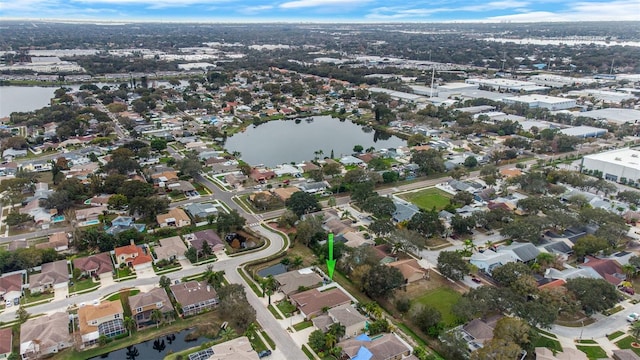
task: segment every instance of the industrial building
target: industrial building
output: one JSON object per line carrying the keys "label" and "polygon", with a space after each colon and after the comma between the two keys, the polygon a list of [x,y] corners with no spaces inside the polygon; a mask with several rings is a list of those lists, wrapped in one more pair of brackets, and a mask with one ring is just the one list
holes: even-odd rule
{"label": "industrial building", "polygon": [[592,138],[604,136],[608,131],[607,129],[598,128],[594,127],[586,126],[578,126],[576,127],[571,127],[560,130],[560,133],[570,136],[582,138]]}
{"label": "industrial building", "polygon": [[510,104],[514,104],[519,103],[528,105],[531,108],[545,108],[552,111],[559,110],[563,110],[572,108],[576,106],[576,100],[564,98],[541,95],[524,95],[526,96],[508,97],[503,99],[503,102]]}
{"label": "industrial building", "polygon": [[488,87],[494,90],[498,91],[503,90],[513,92],[525,92],[523,93],[541,92],[549,90],[549,88],[545,86],[541,86],[531,82],[515,80],[494,78],[494,79],[471,78],[464,81],[468,84],[474,84],[479,86]]}
{"label": "industrial building", "polygon": [[577,116],[581,116],[599,120],[604,120],[611,123],[622,124],[626,123],[637,124],[640,120],[640,110],[629,109],[609,108],[604,108],[606,109],[601,109],[578,113],[574,114]]}
{"label": "industrial building", "polygon": [[640,182],[640,149],[622,148],[601,153],[584,156],[581,165],[581,171],[592,170],[600,171],[605,179],[613,181],[627,183],[634,182]]}

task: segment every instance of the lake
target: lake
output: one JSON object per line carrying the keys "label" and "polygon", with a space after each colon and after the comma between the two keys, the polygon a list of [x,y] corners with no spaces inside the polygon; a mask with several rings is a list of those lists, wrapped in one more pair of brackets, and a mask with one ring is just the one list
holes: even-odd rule
{"label": "lake", "polygon": [[[167,336],[137,344],[131,347],[121,349],[99,356],[94,357],[89,360],[106,359],[122,360],[126,359],[139,360],[152,360],[163,359],[171,351],[175,353],[189,348],[198,346],[203,343],[210,340],[201,336],[195,341],[188,342],[184,341],[186,335],[193,331],[192,329],[187,329],[174,334],[175,338]],[[164,348],[163,346],[161,341],[164,341]],[[134,357],[130,355],[139,354]],[[157,340],[158,342],[154,344]]]}
{"label": "lake", "polygon": [[[44,107],[50,105],[50,100],[54,95],[55,90],[62,86],[0,86],[0,117],[7,117],[13,112],[24,112],[33,111]],[[118,86],[120,83],[95,83],[97,87],[110,86]],[[72,85],[62,85],[67,88],[71,88],[74,92],[78,90],[81,84],[74,84]],[[167,81],[158,81],[156,86],[161,86],[170,87]],[[189,83],[183,79],[181,83],[183,86]]]}
{"label": "lake", "polygon": [[311,121],[278,120],[247,128],[244,132],[235,134],[227,139],[224,147],[230,152],[239,151],[244,161],[252,165],[263,164],[267,166],[273,166],[285,163],[313,160],[315,156],[314,152],[322,150],[324,154],[319,157],[330,156],[332,149],[336,158],[352,154],[355,145],[361,145],[365,149],[372,147],[376,149],[391,148],[406,145],[406,141],[395,136],[377,132],[370,128],[360,126],[349,121],[342,122],[338,119],[327,116],[317,116]]}

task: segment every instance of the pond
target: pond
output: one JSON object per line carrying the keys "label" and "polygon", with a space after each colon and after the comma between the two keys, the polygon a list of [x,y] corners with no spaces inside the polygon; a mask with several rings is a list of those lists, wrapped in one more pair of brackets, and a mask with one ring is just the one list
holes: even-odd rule
{"label": "pond", "polygon": [[317,151],[322,150],[320,157],[330,156],[333,149],[335,159],[352,154],[355,145],[361,145],[365,149],[372,147],[378,150],[406,145],[405,141],[397,137],[355,124],[349,121],[344,121],[328,116],[317,116],[301,120],[284,120],[272,121],[256,126],[249,127],[244,132],[235,134],[226,141],[225,148],[230,152],[239,151],[244,161],[252,165],[263,164],[269,166],[293,162],[300,162],[314,159]]}
{"label": "pond", "polygon": [[185,342],[185,336],[193,331],[193,329],[186,329],[172,335],[168,335],[141,343],[92,358],[91,359],[138,360],[153,360],[162,359],[171,352],[175,353],[189,348],[198,346],[203,343],[211,340],[202,336],[194,341]]}

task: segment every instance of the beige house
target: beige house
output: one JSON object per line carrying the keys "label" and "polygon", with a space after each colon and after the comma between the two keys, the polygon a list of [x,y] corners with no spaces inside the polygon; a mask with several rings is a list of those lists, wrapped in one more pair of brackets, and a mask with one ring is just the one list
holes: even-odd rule
{"label": "beige house", "polygon": [[111,257],[108,252],[101,253],[74,259],[73,264],[74,268],[80,269],[83,275],[107,279],[112,277],[114,269]]}
{"label": "beige house", "polygon": [[338,340],[348,339],[362,333],[366,325],[366,317],[361,314],[351,305],[343,305],[328,310],[327,315],[321,315],[313,318],[313,325],[324,332],[328,331],[331,325],[335,323],[339,323],[345,327],[345,334],[343,338]]}
{"label": "beige house", "polygon": [[172,208],[167,214],[163,214],[157,215],[157,222],[161,228],[170,226],[179,228],[191,225],[191,220],[184,210],[177,208]]}
{"label": "beige house", "polygon": [[210,360],[260,360],[255,350],[253,349],[249,340],[246,336],[243,336],[238,338],[231,340],[212,346],[211,349],[214,353],[207,359]]}
{"label": "beige house", "polygon": [[47,242],[43,243],[36,244],[36,248],[41,249],[49,249],[51,248],[57,251],[63,251],[68,250],[69,239],[66,232],[57,232],[59,233],[50,234]]}
{"label": "beige house", "polygon": [[405,260],[401,260],[385,264],[388,266],[396,268],[401,272],[407,283],[411,283],[426,278],[427,271],[419,265],[418,261],[414,259],[407,259]]}
{"label": "beige house", "polygon": [[20,326],[20,355],[23,360],[39,359],[57,353],[61,350],[73,346],[73,340],[72,336],[69,332],[69,315],[65,312],[59,312],[52,314],[30,319]]}
{"label": "beige house", "polygon": [[166,238],[159,240],[159,246],[155,246],[154,249],[156,256],[156,261],[163,260],[168,260],[170,261],[175,259],[180,260],[185,259],[185,252],[187,251],[187,247],[179,236],[172,237]]}
{"label": "beige house", "polygon": [[321,314],[325,309],[329,309],[340,306],[351,304],[351,298],[339,288],[332,288],[321,292],[317,289],[313,289],[292,295],[289,297],[291,301],[305,317],[309,320]]}
{"label": "beige house", "polygon": [[37,292],[42,292],[47,289],[53,288],[60,289],[68,286],[69,274],[68,264],[66,260],[62,260],[54,262],[41,265],[41,272],[38,274],[33,274],[29,276],[29,288],[32,293]]}
{"label": "beige house", "polygon": [[154,323],[152,320],[152,313],[156,310],[160,311],[163,314],[175,311],[164,288],[155,288],[147,292],[138,294],[129,298],[129,302],[133,318],[137,321],[138,327],[142,327]]}
{"label": "beige house", "polygon": [[323,280],[321,276],[320,276],[310,268],[304,268],[306,269],[295,270],[273,276],[279,285],[279,290],[288,296],[289,295],[299,291],[300,288],[310,288],[315,287],[321,284]]}
{"label": "beige house", "polygon": [[93,220],[98,220],[100,215],[101,215],[106,211],[108,211],[108,207],[105,205],[101,205],[99,206],[94,206],[87,208],[83,209],[79,209],[75,211],[76,220],[79,222],[83,222]]}
{"label": "beige house", "polygon": [[188,316],[195,315],[206,310],[211,309],[219,303],[219,299],[216,291],[210,285],[203,281],[191,281],[173,285],[170,288],[170,289],[177,303],[181,305],[181,309],[183,316]]}
{"label": "beige house", "polygon": [[78,314],[79,330],[82,340],[82,347],[90,346],[97,343],[100,336],[113,337],[126,332],[123,321],[124,319],[122,303],[118,300],[114,301],[105,301],[97,305],[86,305],[78,309]]}

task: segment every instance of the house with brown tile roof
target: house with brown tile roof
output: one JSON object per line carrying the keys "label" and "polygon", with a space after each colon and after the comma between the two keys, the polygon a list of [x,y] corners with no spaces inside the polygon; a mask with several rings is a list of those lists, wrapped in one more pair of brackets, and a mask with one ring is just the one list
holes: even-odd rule
{"label": "house with brown tile roof", "polygon": [[253,348],[249,340],[246,336],[242,336],[219,344],[214,345],[210,348],[213,353],[207,360],[259,360],[258,354]]}
{"label": "house with brown tile roof", "polygon": [[114,195],[112,194],[106,194],[104,195],[97,195],[91,198],[90,201],[90,205],[93,206],[99,207],[108,205],[108,200]]}
{"label": "house with brown tile roof", "polygon": [[288,296],[289,295],[299,291],[300,288],[310,288],[319,286],[324,279],[310,268],[295,270],[273,276],[279,285],[279,290]]}
{"label": "house with brown tile roof", "polygon": [[287,187],[276,188],[271,191],[283,201],[285,201],[289,199],[294,193],[299,191],[301,190],[296,187],[292,186]]}
{"label": "house with brown tile roof", "polygon": [[585,256],[585,263],[579,264],[578,268],[591,268],[596,272],[604,279],[615,286],[616,286],[626,279],[626,275],[624,273],[621,266],[617,261],[610,259],[602,259],[596,258],[592,256]]}
{"label": "house with brown tile roof", "polygon": [[22,297],[23,277],[23,273],[15,273],[0,277],[0,295],[4,301],[14,301],[14,299]]}
{"label": "house with brown tile roof", "polygon": [[78,318],[79,332],[82,339],[82,343],[84,347],[92,345],[97,343],[100,336],[113,337],[127,332],[123,324],[124,317],[124,313],[121,301],[116,300],[114,301],[104,301],[97,305],[86,305],[78,309]]}
{"label": "house with brown tile roof", "polygon": [[338,340],[346,339],[357,335],[363,333],[366,326],[367,318],[358,312],[358,310],[352,305],[343,305],[328,310],[327,315],[320,315],[312,319],[313,323],[316,327],[324,332],[328,331],[330,326],[335,323],[338,323],[345,327],[345,334],[343,338]]}
{"label": "house with brown tile roof", "polygon": [[163,214],[157,215],[157,222],[161,228],[166,227],[175,227],[179,228],[191,225],[191,220],[184,210],[179,208],[172,208],[167,214]]}
{"label": "house with brown tile roof", "polygon": [[41,272],[38,274],[31,274],[29,277],[29,288],[32,293],[37,292],[41,292],[46,289],[57,288],[64,288],[68,286],[69,274],[68,264],[66,260],[62,260],[54,262],[41,265]]}
{"label": "house with brown tile roof", "polygon": [[249,177],[258,182],[262,182],[273,178],[277,176],[276,175],[274,171],[266,169],[254,168],[250,172]]}
{"label": "house with brown tile roof", "polygon": [[391,360],[402,359],[410,355],[411,349],[393,334],[384,334],[381,336],[370,338],[366,335],[361,335],[356,338],[343,341],[336,345],[342,349],[343,359],[357,359],[364,358],[374,360]]}
{"label": "house with brown tile roof", "polygon": [[68,246],[69,240],[66,232],[57,232],[59,233],[50,234],[48,237],[48,242],[36,244],[36,249],[53,249],[57,251],[63,251],[68,250]]}
{"label": "house with brown tile roof", "polygon": [[[577,349],[563,347],[561,351],[555,352],[549,349],[541,347],[535,347],[535,356],[536,360],[588,360],[587,355],[583,352]],[[624,360],[629,360],[631,359],[624,358]],[[640,359],[640,358],[636,357],[636,359]]]}
{"label": "house with brown tile roof", "polygon": [[152,313],[156,310],[160,311],[163,314],[169,313],[174,311],[173,305],[172,305],[165,289],[163,288],[155,288],[145,293],[140,293],[129,298],[129,302],[132,315],[139,328],[153,323],[152,317]]}
{"label": "house with brown tile roof", "polygon": [[0,329],[0,359],[7,359],[12,352],[12,343],[13,337],[11,328]]}
{"label": "house with brown tile roof", "polygon": [[204,281],[189,281],[169,286],[169,287],[177,303],[180,304],[183,316],[191,316],[213,308],[219,303],[219,299],[216,290]]}
{"label": "house with brown tile roof", "polygon": [[151,177],[153,181],[154,184],[157,184],[161,182],[177,181],[180,179],[179,178],[176,171],[172,170],[173,171],[165,171],[158,173],[152,174]]}
{"label": "house with brown tile roof", "polygon": [[151,257],[150,252],[146,245],[136,246],[132,240],[132,244],[125,246],[119,247],[114,250],[115,253],[116,265],[125,264],[130,267],[133,267],[136,271],[145,269],[151,267],[153,262],[153,258]]}
{"label": "house with brown tile roof", "polygon": [[185,252],[187,251],[187,247],[179,236],[175,236],[173,237],[165,238],[159,240],[159,245],[154,247],[153,249],[156,255],[156,261],[164,260],[168,260],[168,261],[185,259]]}
{"label": "house with brown tile roof", "polygon": [[105,253],[101,253],[80,258],[73,259],[73,264],[74,268],[80,269],[83,276],[90,276],[94,277],[97,276],[101,278],[110,278],[113,274],[113,265],[111,257],[108,252],[103,252]]}
{"label": "house with brown tile roof", "polygon": [[427,271],[420,265],[416,259],[406,259],[388,263],[386,265],[397,269],[401,272],[407,283],[411,283],[426,278]]}
{"label": "house with brown tile roof", "polygon": [[23,360],[28,360],[44,358],[48,355],[57,353],[61,350],[73,346],[73,340],[72,336],[69,332],[69,315],[65,312],[57,312],[53,314],[29,319],[20,326],[20,355]]}
{"label": "house with brown tile roof", "polygon": [[199,251],[201,251],[203,242],[208,242],[213,252],[224,251],[225,247],[224,241],[220,238],[216,232],[210,229],[206,230],[202,230],[191,234],[184,235],[185,240],[190,247],[195,247]]}
{"label": "house with brown tile roof", "polygon": [[320,291],[317,289],[313,289],[288,296],[291,301],[305,317],[308,320],[323,313],[323,309],[330,309],[338,306],[350,304],[352,299],[339,288],[331,288],[331,289]]}

